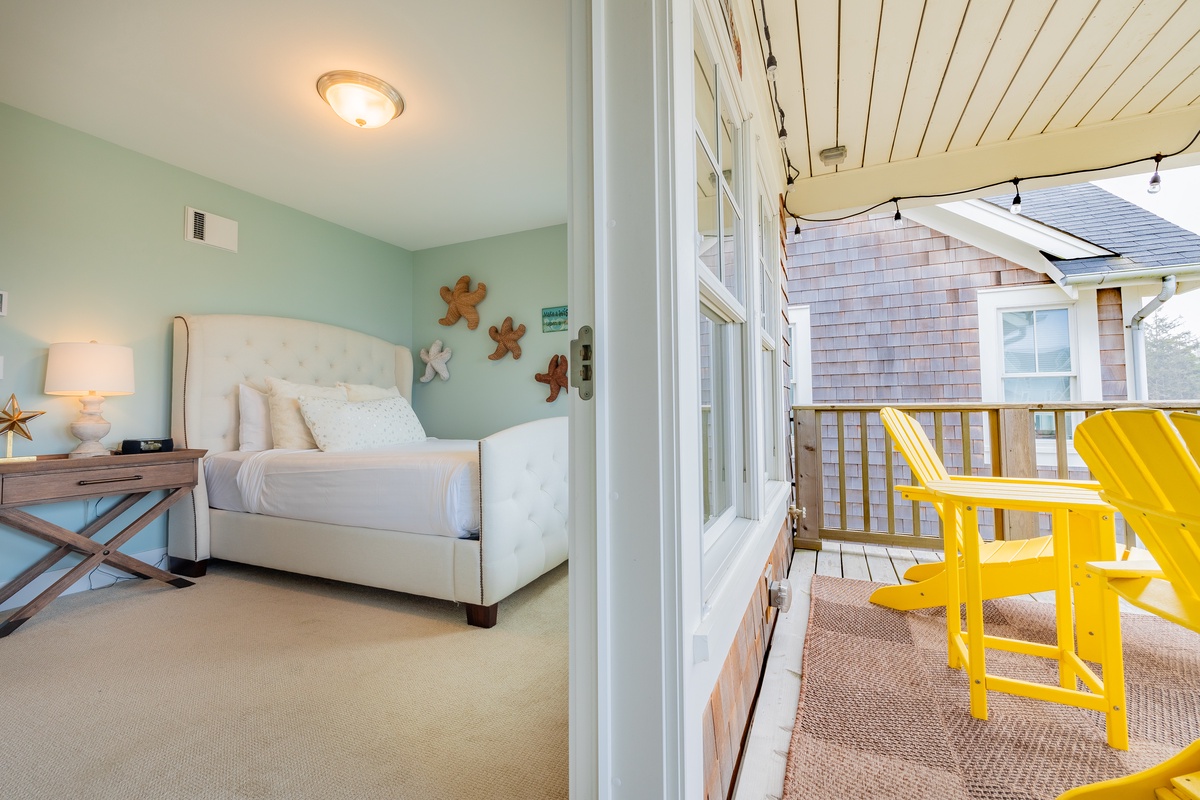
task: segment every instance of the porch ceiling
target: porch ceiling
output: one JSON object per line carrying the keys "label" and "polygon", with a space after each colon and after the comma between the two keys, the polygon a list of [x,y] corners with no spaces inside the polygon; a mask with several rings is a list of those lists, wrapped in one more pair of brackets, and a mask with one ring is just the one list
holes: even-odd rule
{"label": "porch ceiling", "polygon": [[[800,176],[787,204],[793,213],[814,214],[869,205],[891,197],[951,191],[1019,177],[1100,166],[1182,149],[1200,127],[1200,3],[1190,0],[848,0],[761,0],[754,9],[760,25],[754,68],[762,70],[768,48],[760,24],[769,24],[771,47],[779,63],[775,88],[788,133],[787,155]],[[818,152],[836,145],[846,146],[846,160],[836,167],[822,164]],[[1173,162],[1171,166],[1200,162],[1197,144]],[[1108,174],[1150,169],[1151,162]]]}

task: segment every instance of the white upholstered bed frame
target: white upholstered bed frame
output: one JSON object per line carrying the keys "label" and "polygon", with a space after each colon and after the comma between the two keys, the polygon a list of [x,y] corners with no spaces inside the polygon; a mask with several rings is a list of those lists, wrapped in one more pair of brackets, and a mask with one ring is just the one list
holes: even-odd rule
{"label": "white upholstered bed frame", "polygon": [[[211,557],[464,603],[469,623],[490,628],[497,620],[497,602],[567,559],[567,424],[561,417],[518,425],[480,440],[481,532],[477,540],[325,524],[209,508],[203,472],[192,494],[169,512],[168,551],[172,572],[202,576]],[[326,324],[275,317],[236,315],[181,315],[174,319],[172,406],[172,434],[177,446],[207,450],[209,455],[239,449],[238,385],[243,382],[264,390],[267,375],[301,383],[332,385],[337,381],[397,387],[406,398],[412,398],[413,360],[410,350],[375,337]]]}

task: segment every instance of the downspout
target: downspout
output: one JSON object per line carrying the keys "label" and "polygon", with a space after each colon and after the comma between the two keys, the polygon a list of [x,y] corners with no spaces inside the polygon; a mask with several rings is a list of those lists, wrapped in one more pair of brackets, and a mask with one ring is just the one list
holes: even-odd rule
{"label": "downspout", "polygon": [[1148,401],[1147,375],[1145,365],[1145,349],[1143,321],[1176,294],[1176,276],[1173,274],[1162,277],[1162,288],[1159,294],[1148,302],[1145,306],[1132,317],[1129,326],[1131,334],[1131,354],[1134,392],[1132,399],[1136,401]]}

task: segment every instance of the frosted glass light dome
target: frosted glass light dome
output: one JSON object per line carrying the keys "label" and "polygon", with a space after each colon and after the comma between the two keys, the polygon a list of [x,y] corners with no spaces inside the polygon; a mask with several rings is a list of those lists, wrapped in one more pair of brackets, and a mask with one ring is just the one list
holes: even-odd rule
{"label": "frosted glass light dome", "polygon": [[379,128],[404,111],[404,102],[397,90],[384,81],[364,73],[353,71],[333,71],[323,75],[318,79],[316,89],[321,96],[342,119],[359,128]]}

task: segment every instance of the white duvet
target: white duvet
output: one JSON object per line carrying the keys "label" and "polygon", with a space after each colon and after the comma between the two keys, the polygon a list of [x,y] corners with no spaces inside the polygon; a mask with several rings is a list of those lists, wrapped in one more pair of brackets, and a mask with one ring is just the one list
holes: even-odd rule
{"label": "white duvet", "polygon": [[479,534],[478,442],[471,440],[431,440],[375,450],[327,453],[315,450],[272,450],[215,454],[204,461],[211,507],[334,524],[462,538]]}

